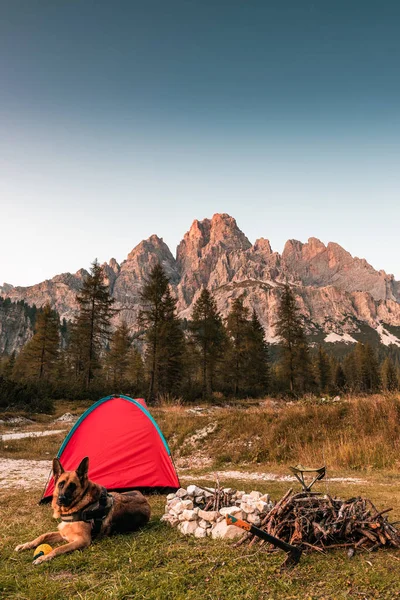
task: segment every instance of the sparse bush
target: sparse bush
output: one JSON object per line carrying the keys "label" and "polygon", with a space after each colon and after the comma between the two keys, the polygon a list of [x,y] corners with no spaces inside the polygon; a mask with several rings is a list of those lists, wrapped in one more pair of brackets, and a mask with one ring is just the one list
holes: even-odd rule
{"label": "sparse bush", "polygon": [[31,383],[27,384],[18,383],[0,377],[0,408],[2,411],[20,409],[30,412],[44,412],[49,413],[54,410],[53,402],[47,392],[47,388],[37,385]]}

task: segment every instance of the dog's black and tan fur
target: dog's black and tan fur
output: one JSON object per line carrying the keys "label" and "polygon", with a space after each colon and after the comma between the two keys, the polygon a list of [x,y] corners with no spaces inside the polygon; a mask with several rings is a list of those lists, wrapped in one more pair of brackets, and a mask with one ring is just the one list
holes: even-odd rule
{"label": "dog's black and tan fur", "polygon": [[[65,471],[57,457],[53,461],[53,470],[55,485],[52,501],[53,517],[58,519],[81,511],[99,500],[103,488],[88,479],[89,458],[83,458],[76,471]],[[107,535],[134,531],[143,526],[150,520],[150,507],[145,497],[138,490],[122,494],[111,492],[113,499],[112,507],[102,522],[99,535]],[[15,547],[16,552],[33,549],[42,544],[47,543],[51,545],[66,541],[67,543],[53,549],[49,554],[41,556],[34,561],[36,565],[52,559],[61,554],[85,548],[91,544],[92,538],[92,526],[91,522],[79,521],[69,522],[61,521],[56,532],[49,532],[42,535],[30,542]]]}

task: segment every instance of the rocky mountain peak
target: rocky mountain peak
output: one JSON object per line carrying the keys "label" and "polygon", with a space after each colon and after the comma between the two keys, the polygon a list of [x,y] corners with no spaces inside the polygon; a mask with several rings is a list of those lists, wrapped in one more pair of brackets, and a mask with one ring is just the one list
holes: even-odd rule
{"label": "rocky mountain peak", "polygon": [[111,258],[108,264],[109,267],[117,274],[120,270],[120,266],[116,260],[115,258]]}
{"label": "rocky mountain peak", "polygon": [[249,249],[252,245],[242,231],[238,227],[235,219],[226,213],[215,213],[211,219],[205,219],[201,221],[195,220],[179,245],[177,249],[177,261],[180,268],[193,263],[193,260],[202,257],[211,252],[214,253],[237,251]]}
{"label": "rocky mountain peak", "polygon": [[[219,309],[223,315],[227,314],[234,299],[243,295],[247,306],[256,310],[266,330],[268,340],[274,340],[274,327],[281,286],[285,281],[294,286],[299,309],[317,331],[335,334],[332,339],[357,331],[357,323],[363,323],[378,331],[381,322],[400,328],[400,283],[383,271],[377,271],[365,260],[354,257],[338,244],[331,242],[326,245],[316,237],[310,237],[306,243],[291,239],[286,243],[283,253],[273,252],[269,240],[261,237],[252,245],[238,226],[235,219],[226,213],[217,213],[211,219],[195,220],[178,246],[176,260],[161,237],[154,235],[136,245],[121,265],[113,258],[103,266],[109,286],[119,312],[116,321],[124,319],[133,330],[137,324],[137,314],[140,307],[143,283],[154,265],[160,262],[170,280],[180,316],[190,318],[194,304],[204,286],[214,293]],[[21,300],[39,306],[49,302],[66,319],[72,319],[77,311],[76,296],[88,271],[81,269],[76,274],[64,273],[33,286],[17,288],[5,283],[0,289],[0,295],[15,301]],[[13,336],[12,344],[17,345],[17,337]]]}
{"label": "rocky mountain peak", "polygon": [[308,244],[309,248],[314,250],[316,252],[322,252],[326,250],[326,246],[325,245],[322,241],[315,237],[310,237],[308,240]]}
{"label": "rocky mountain peak", "polygon": [[170,259],[174,260],[172,255],[167,245],[163,240],[163,239],[154,234],[147,239],[142,241],[136,246],[133,249],[127,256],[127,261],[136,260],[137,256],[143,254],[154,254],[158,256],[161,261],[167,257]]}
{"label": "rocky mountain peak", "polygon": [[245,250],[251,247],[251,244],[246,236],[238,227],[235,219],[226,213],[221,214],[217,213],[212,217],[210,225],[210,244],[219,244],[223,246],[225,250],[229,251],[234,250]]}
{"label": "rocky mountain peak", "polygon": [[259,252],[265,254],[265,255],[269,255],[273,253],[269,240],[264,238],[258,238],[254,244],[253,248],[255,252]]}
{"label": "rocky mountain peak", "polygon": [[3,293],[8,294],[6,293],[10,293],[14,286],[5,282],[4,281],[3,286],[0,286],[0,295]]}

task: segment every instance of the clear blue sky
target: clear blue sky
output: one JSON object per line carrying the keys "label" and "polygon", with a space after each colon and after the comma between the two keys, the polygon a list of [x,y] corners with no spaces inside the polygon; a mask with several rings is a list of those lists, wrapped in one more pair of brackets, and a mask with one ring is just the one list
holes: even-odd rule
{"label": "clear blue sky", "polygon": [[134,245],[154,232],[163,237],[173,251],[194,218],[211,217],[214,212],[229,212],[252,242],[262,236],[270,239],[273,249],[281,251],[288,237],[305,241],[310,236],[340,243],[352,253],[400,277],[399,229],[400,217],[400,1],[318,0],[167,0],[2,0],[0,26],[0,280],[19,285],[33,284],[58,273],[88,267],[92,258],[123,260]]}

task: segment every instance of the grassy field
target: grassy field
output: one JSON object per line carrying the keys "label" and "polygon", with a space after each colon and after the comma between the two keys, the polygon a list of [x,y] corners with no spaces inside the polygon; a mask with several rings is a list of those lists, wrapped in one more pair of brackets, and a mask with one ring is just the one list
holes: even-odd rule
{"label": "grassy field", "polygon": [[[15,554],[15,546],[55,527],[50,507],[36,505],[43,488],[37,486],[32,489],[0,489],[0,556],[0,597],[18,600],[99,599],[242,599],[388,599],[400,597],[400,551],[388,549],[372,553],[358,553],[350,560],[343,550],[305,556],[291,573],[279,574],[279,567],[284,557],[281,552],[271,554],[252,548],[233,548],[232,542],[184,537],[159,521],[164,509],[164,497],[150,497],[153,513],[149,526],[137,534],[97,540],[88,550],[64,556],[37,567],[32,565],[32,552]],[[320,482],[319,489],[341,497],[369,496],[379,508],[393,507],[391,520],[400,520],[400,478],[396,453],[399,415],[397,398],[374,397],[325,406],[307,403],[285,406],[269,403],[242,408],[206,409],[195,414],[182,407],[159,407],[153,411],[182,465],[180,472],[186,484],[218,467],[220,474],[229,469],[251,472],[265,470],[284,473],[288,462],[328,462],[330,477],[351,474],[364,480],[358,483]],[[35,440],[17,440],[0,445],[0,458],[27,459],[50,459],[57,450],[63,434]],[[224,478],[223,484],[247,490],[257,489],[277,499],[288,489],[288,482],[262,481],[254,482]],[[24,430],[56,429],[53,419],[66,411],[81,412],[86,403],[75,406],[65,403],[57,406],[57,415],[34,417],[35,423],[23,426]],[[194,435],[215,421],[217,425],[213,432],[198,441],[191,441]],[[185,461],[203,452],[211,462],[205,466],[195,461],[190,469]],[[2,425],[0,433],[12,427]],[[237,444],[230,444],[233,435]]]}
{"label": "grassy field", "polygon": [[[279,567],[284,557],[282,553],[270,554],[251,548],[232,548],[232,542],[184,537],[159,521],[164,505],[164,498],[151,497],[153,515],[149,526],[136,535],[120,536],[98,540],[87,550],[64,556],[37,567],[32,565],[32,552],[17,554],[12,549],[18,544],[54,527],[50,507],[36,505],[41,489],[27,492],[10,491],[1,494],[2,520],[0,539],[0,597],[17,600],[54,600],[78,597],[83,600],[110,599],[224,599],[240,598],[247,599],[354,599],[367,598],[388,599],[400,597],[400,551],[388,550],[370,554],[360,553],[350,560],[342,549],[323,555],[311,554],[303,557],[300,564],[289,574],[279,574]],[[400,518],[400,480],[386,485],[381,481],[362,489],[352,485],[330,485],[333,493],[346,496],[367,492],[379,506],[394,506],[396,518]],[[287,484],[274,482],[257,485],[259,489],[278,497],[287,489]],[[243,482],[227,481],[228,485],[244,486]]]}

